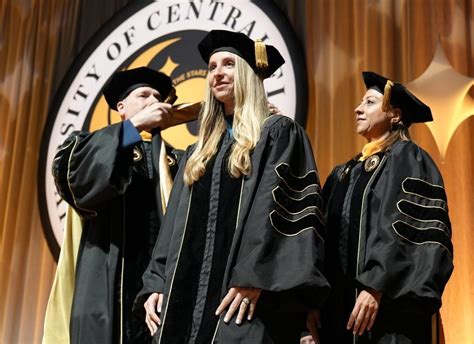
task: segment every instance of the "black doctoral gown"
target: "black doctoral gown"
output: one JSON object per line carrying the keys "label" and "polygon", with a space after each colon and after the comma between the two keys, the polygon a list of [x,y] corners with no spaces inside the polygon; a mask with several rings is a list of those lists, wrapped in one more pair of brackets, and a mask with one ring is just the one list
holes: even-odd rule
{"label": "black doctoral gown", "polygon": [[53,164],[53,172],[59,193],[84,218],[84,224],[77,259],[74,293],[70,324],[70,343],[145,343],[150,341],[148,331],[142,320],[132,316],[132,305],[135,296],[141,288],[141,277],[149,261],[160,226],[160,215],[155,192],[156,178],[153,174],[150,142],[142,141],[129,146],[122,145],[124,123],[118,123],[92,133],[78,132],[71,134],[58,151]]}
{"label": "black doctoral gown", "polygon": [[[436,166],[427,153],[411,141],[397,141],[389,151],[377,154],[362,162],[355,159],[334,169],[325,184],[323,193],[327,206],[327,216],[326,275],[332,288],[323,316],[322,343],[402,343],[431,344],[432,316],[440,308],[442,293],[453,269],[453,248],[451,242],[451,227],[448,213],[447,200],[442,178]],[[356,294],[365,288],[372,288],[383,294],[380,308],[372,331],[360,337],[345,329],[356,299]]]}
{"label": "black doctoral gown", "polygon": [[[252,171],[248,177],[236,179],[229,175],[227,163],[233,139],[228,133],[224,134],[217,153],[207,166],[205,174],[189,188],[182,183],[184,160],[176,177],[167,213],[149,266],[143,277],[144,287],[137,298],[135,308],[143,313],[143,303],[151,292],[163,292],[165,296],[161,316],[163,324],[154,337],[154,343],[170,344],[177,343],[299,343],[299,336],[305,326],[306,310],[320,306],[328,292],[328,284],[320,272],[324,253],[324,233],[321,210],[323,206],[318,175],[309,141],[303,129],[289,118],[282,116],[272,116],[266,122],[259,141],[252,154]],[[223,322],[225,312],[219,317],[214,314],[220,302],[230,287],[260,287],[262,292],[257,304],[255,318],[250,322],[246,320],[239,326],[235,324],[236,314],[228,325]]]}

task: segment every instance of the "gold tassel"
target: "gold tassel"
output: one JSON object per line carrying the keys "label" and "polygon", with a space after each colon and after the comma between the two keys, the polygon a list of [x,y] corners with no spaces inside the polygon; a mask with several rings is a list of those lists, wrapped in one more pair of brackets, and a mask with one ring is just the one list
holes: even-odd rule
{"label": "gold tassel", "polygon": [[383,111],[387,112],[389,111],[391,106],[390,107],[391,90],[393,85],[394,85],[392,81],[388,79],[384,88],[384,94],[382,108]]}
{"label": "gold tassel", "polygon": [[256,40],[255,43],[255,53],[256,65],[257,69],[261,70],[265,70],[268,66],[268,59],[267,55],[266,46],[261,40]]}

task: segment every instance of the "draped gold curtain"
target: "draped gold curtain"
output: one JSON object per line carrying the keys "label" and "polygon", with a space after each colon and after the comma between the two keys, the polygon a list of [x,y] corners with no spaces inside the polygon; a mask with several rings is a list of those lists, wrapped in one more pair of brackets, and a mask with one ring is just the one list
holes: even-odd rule
{"label": "draped gold curtain", "polygon": [[43,125],[46,117],[55,70],[57,51],[67,54],[64,38],[75,31],[76,6],[74,2],[56,1],[1,1],[0,7],[0,221],[0,343],[36,343],[40,342],[45,307],[55,269],[55,264],[44,238],[38,210],[36,193],[38,157]]}
{"label": "draped gold curtain", "polygon": [[[77,52],[93,32],[121,6],[122,1],[94,2],[90,1],[38,0],[0,0],[0,216],[0,344],[26,343],[41,343],[44,314],[56,266],[44,237],[37,202],[37,171],[40,145],[43,128],[46,121],[48,108],[56,88]],[[81,5],[96,10],[91,13],[81,13]],[[95,18],[95,25],[90,24],[91,18]]]}
{"label": "draped gold curtain", "polygon": [[[56,266],[44,238],[38,211],[36,192],[39,149],[42,132],[53,93],[80,48],[101,24],[127,2],[123,0],[94,1],[28,0],[1,0],[0,5],[0,288],[0,343],[40,343],[42,334],[44,311]],[[360,77],[361,70],[373,70],[403,82],[414,80],[427,69],[439,43],[455,71],[474,78],[474,3],[470,0],[273,0],[287,13],[305,49],[309,84],[309,104],[307,130],[312,141],[323,182],[333,166],[346,160],[360,150],[364,141],[355,134],[353,110],[365,90]],[[469,255],[474,243],[472,215],[474,211],[474,186],[471,175],[474,165],[474,120],[472,116],[461,123],[451,139],[444,159],[440,154],[433,136],[426,125],[416,125],[411,130],[413,138],[430,153],[442,171],[448,192],[455,250],[455,271],[446,289],[442,311],[446,344],[470,343],[474,342],[474,265]],[[453,116],[447,112],[435,116]],[[469,97],[474,97],[472,88]]]}
{"label": "draped gold curtain", "polygon": [[[287,5],[290,19],[299,33],[305,47],[309,85],[309,107],[307,129],[314,146],[316,157],[323,181],[334,166],[348,160],[352,156],[359,152],[364,142],[355,132],[354,114],[353,110],[359,102],[365,90],[361,77],[361,70],[372,70],[404,83],[417,79],[431,64],[438,44],[454,70],[470,78],[474,78],[474,2],[470,0],[335,0],[306,1],[303,6],[306,16],[301,13],[302,1],[294,1]],[[432,133],[425,124],[414,125],[411,129],[412,138],[430,153],[440,169],[445,181],[451,216],[455,257],[455,270],[445,291],[441,312],[446,344],[474,343],[474,266],[471,252],[474,245],[474,236],[472,215],[474,211],[474,184],[472,176],[474,165],[474,117],[471,116],[460,123],[451,139],[444,157],[440,153]],[[474,86],[472,86],[465,100],[470,104],[470,114],[474,115]],[[434,121],[444,116],[457,117],[458,113],[434,113]],[[450,81],[434,77],[436,83],[449,83]],[[305,25],[300,24],[303,17]]]}

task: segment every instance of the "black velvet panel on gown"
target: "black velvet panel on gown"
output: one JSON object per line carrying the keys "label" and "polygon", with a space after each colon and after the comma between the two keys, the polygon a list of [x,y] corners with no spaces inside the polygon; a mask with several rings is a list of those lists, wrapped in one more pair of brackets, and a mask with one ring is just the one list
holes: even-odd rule
{"label": "black velvet panel on gown", "polygon": [[214,335],[219,317],[214,314],[222,298],[222,285],[229,252],[235,229],[240,196],[242,179],[236,179],[230,176],[227,167],[227,162],[231,141],[226,136],[214,158],[207,165],[205,174],[193,186],[185,237],[182,244],[181,254],[171,290],[166,319],[167,325],[164,329],[167,343],[210,343]]}

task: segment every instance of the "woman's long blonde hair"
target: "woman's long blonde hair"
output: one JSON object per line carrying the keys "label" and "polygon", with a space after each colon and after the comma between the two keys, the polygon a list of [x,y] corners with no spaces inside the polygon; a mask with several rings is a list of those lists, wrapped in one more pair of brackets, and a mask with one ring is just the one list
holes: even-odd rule
{"label": "woman's long blonde hair", "polygon": [[[264,121],[268,118],[269,114],[266,95],[263,85],[263,81],[242,58],[234,54],[235,59],[234,82],[233,92],[234,102],[233,135],[235,140],[228,162],[228,168],[230,175],[236,178],[250,174],[252,168],[250,155],[259,140]],[[206,88],[205,99],[199,118],[200,129],[194,151],[186,163],[184,174],[184,183],[189,186],[204,175],[207,163],[216,154],[220,140],[226,129],[226,124],[224,118],[224,105],[215,98],[208,84]]]}

